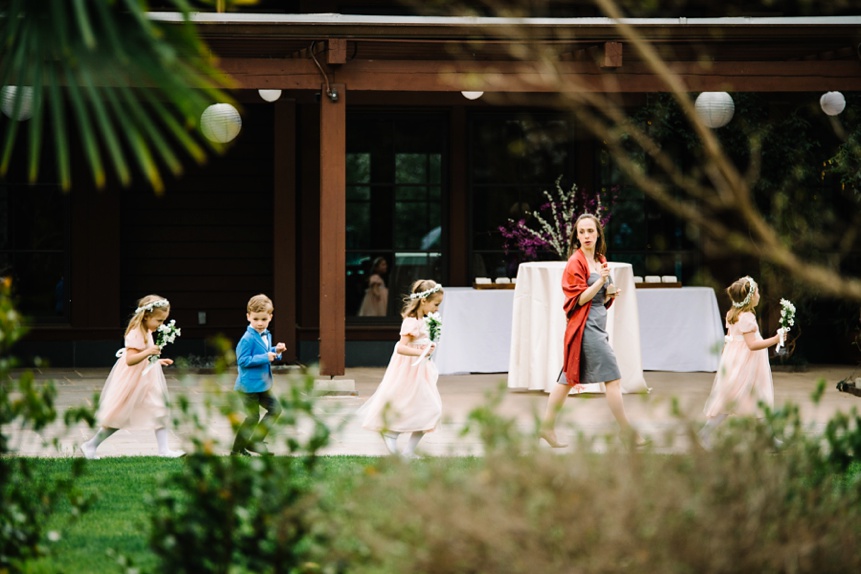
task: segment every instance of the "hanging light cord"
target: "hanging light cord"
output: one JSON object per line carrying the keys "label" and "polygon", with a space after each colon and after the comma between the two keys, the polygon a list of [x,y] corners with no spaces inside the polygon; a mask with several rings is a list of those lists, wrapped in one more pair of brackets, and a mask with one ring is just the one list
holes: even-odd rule
{"label": "hanging light cord", "polygon": [[336,102],[338,99],[338,93],[331,89],[328,77],[315,55],[315,51],[316,41],[312,41],[309,51],[312,59],[313,60],[324,79],[326,87],[326,94],[332,102]]}

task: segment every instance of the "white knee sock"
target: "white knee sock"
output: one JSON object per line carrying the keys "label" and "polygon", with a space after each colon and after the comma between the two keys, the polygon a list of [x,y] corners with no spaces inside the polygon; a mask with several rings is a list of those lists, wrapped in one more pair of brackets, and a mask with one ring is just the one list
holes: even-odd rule
{"label": "white knee sock", "polygon": [[166,428],[164,427],[155,430],[155,434],[158,446],[158,451],[160,455],[166,455],[170,450],[168,446],[168,433]]}
{"label": "white knee sock", "polygon": [[82,444],[81,448],[86,458],[92,459],[96,459],[100,458],[96,454],[96,450],[101,443],[117,431],[117,429],[111,428],[100,428],[98,432],[88,441]]}
{"label": "white knee sock", "polygon": [[100,428],[99,432],[92,438],[90,442],[95,449],[105,440],[117,431],[119,429],[109,428]]}
{"label": "white knee sock", "polygon": [[400,433],[387,432],[382,434],[385,444],[387,448],[391,454],[398,454],[397,441]]}
{"label": "white knee sock", "polygon": [[411,434],[407,447],[404,452],[404,454],[410,456],[415,454],[415,450],[425,433],[422,431],[416,431]]}

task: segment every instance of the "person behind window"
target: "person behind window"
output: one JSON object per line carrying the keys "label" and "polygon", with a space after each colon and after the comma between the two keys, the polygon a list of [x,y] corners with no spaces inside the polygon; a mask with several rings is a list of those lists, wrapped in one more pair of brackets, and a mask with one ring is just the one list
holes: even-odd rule
{"label": "person behind window", "polygon": [[368,280],[368,285],[362,302],[358,312],[358,316],[385,316],[387,313],[388,297],[388,288],[386,287],[385,278],[387,271],[387,260],[383,257],[378,257],[372,262],[371,271]]}

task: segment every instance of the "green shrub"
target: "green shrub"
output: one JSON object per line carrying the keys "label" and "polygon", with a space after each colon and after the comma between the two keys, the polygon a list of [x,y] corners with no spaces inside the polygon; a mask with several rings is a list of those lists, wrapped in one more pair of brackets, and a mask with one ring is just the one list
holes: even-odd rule
{"label": "green shrub", "polygon": [[[577,573],[651,572],[672,573],[725,572],[852,572],[861,570],[861,555],[856,548],[861,530],[861,478],[853,450],[861,434],[857,423],[836,422],[827,438],[803,432],[796,408],[770,413],[767,423],[745,418],[724,428],[714,450],[665,455],[648,451],[632,451],[582,440],[573,453],[565,455],[529,447],[524,440],[499,441],[512,430],[499,416],[485,411],[477,413],[488,454],[470,467],[453,467],[447,459],[433,459],[414,464],[388,464],[360,477],[346,496],[334,492],[329,504],[339,511],[326,514],[334,543],[329,560],[350,564],[350,573]],[[775,430],[786,442],[777,453],[773,442]]]}
{"label": "green shrub", "polygon": [[[0,529],[0,572],[23,570],[28,561],[47,553],[49,540],[59,537],[58,531],[46,532],[46,526],[59,500],[68,499],[71,505],[70,517],[76,517],[86,509],[88,502],[75,487],[75,480],[83,471],[82,460],[72,465],[69,475],[49,478],[34,475],[31,466],[21,459],[11,456],[12,449],[5,430],[16,424],[21,429],[42,430],[57,419],[55,406],[56,390],[52,382],[37,384],[31,371],[24,371],[13,377],[12,370],[16,364],[10,352],[13,345],[25,332],[24,320],[14,307],[10,294],[11,282],[0,277],[0,428],[4,429],[0,434]],[[69,419],[92,418],[92,413],[82,409],[69,414]]]}
{"label": "green shrub", "polygon": [[[280,399],[284,410],[270,441],[284,435],[290,456],[241,457],[213,455],[214,446],[206,430],[208,416],[192,411],[189,401],[180,400],[181,417],[195,422],[196,428],[192,438],[196,452],[188,457],[182,471],[167,478],[153,496],[152,527],[149,544],[159,560],[158,571],[177,573],[295,572],[314,567],[307,560],[314,546],[326,543],[324,533],[317,531],[315,517],[319,502],[316,494],[318,451],[329,442],[329,428],[314,414],[313,376],[293,379],[289,397]],[[216,407],[226,416],[242,411],[234,393],[222,398],[215,392],[215,399],[206,408]],[[240,419],[233,416],[235,431]]]}

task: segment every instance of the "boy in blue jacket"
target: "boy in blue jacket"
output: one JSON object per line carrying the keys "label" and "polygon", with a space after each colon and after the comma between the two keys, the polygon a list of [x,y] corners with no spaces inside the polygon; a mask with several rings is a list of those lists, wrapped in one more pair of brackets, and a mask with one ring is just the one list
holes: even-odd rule
{"label": "boy in blue jacket", "polygon": [[[271,334],[268,329],[274,309],[271,299],[262,293],[251,298],[247,305],[247,318],[249,325],[236,348],[236,356],[238,367],[238,375],[234,389],[241,393],[247,416],[239,428],[231,451],[232,455],[250,456],[251,451],[258,454],[271,454],[263,440],[266,436],[282,412],[282,407],[276,398],[270,392],[273,381],[271,362],[279,358],[286,347],[282,341],[273,346]],[[259,416],[260,407],[267,411],[261,420]]]}

